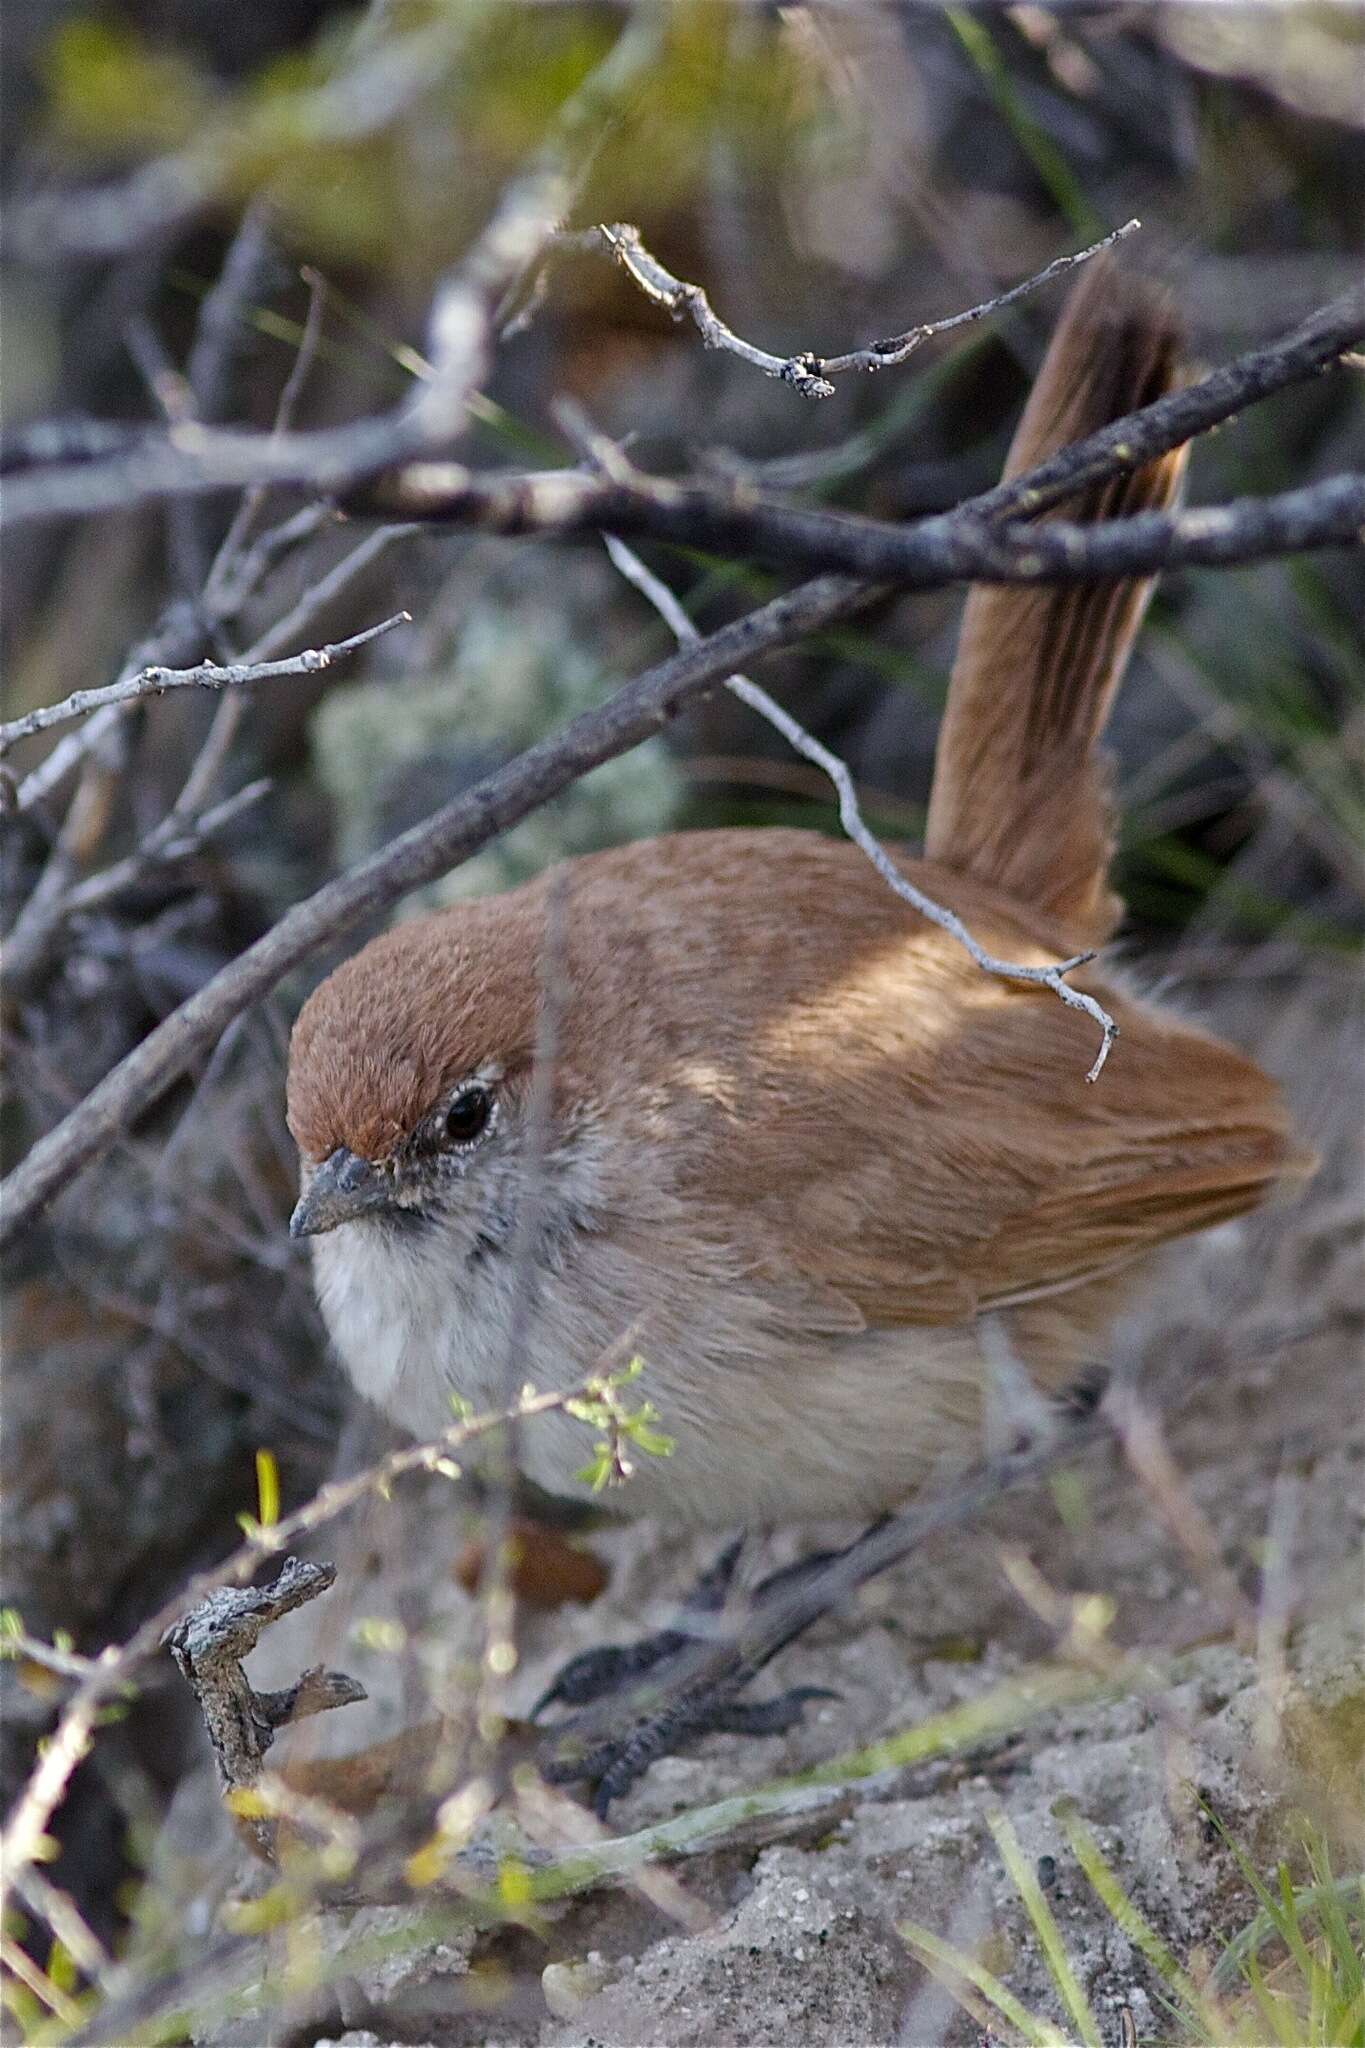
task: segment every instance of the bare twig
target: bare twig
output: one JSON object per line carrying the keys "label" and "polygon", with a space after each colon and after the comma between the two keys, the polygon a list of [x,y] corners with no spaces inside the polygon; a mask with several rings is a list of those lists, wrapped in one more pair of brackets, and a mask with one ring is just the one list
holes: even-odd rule
{"label": "bare twig", "polygon": [[1248,1647],[1255,1641],[1256,1613],[1222,1557],[1215,1534],[1172,1456],[1158,1413],[1130,1382],[1119,1379],[1111,1392],[1109,1406],[1113,1428],[1126,1461],[1161,1520],[1187,1559],[1197,1579]]}
{"label": "bare twig", "polygon": [[[13,1235],[64,1182],[115,1141],[121,1131],[213,1043],[220,1031],[314,948],[456,864],[583,773],[654,732],[697,692],[759,654],[815,631],[876,598],[880,588],[837,577],[804,585],[642,676],[599,710],[588,712],[290,913],[265,937],[210,981],[103,1080],[80,1109],[39,1142],[9,1180],[0,1242]],[[1317,314],[1292,336],[1116,424],[947,516],[888,536],[892,546],[923,546],[925,582],[930,558],[938,555],[937,580],[993,573],[1003,548],[1011,574],[1037,577],[1036,554],[1045,541],[1064,552],[1059,573],[1079,573],[1065,548],[1082,547],[1096,574],[1128,573],[1140,553],[1144,569],[1170,559],[1170,534],[1163,521],[1158,545],[1136,520],[1090,530],[1060,525],[1001,538],[989,519],[1044,509],[1084,482],[1139,464],[1215,424],[1252,398],[1312,375],[1365,331],[1365,292],[1357,292]],[[558,491],[600,493],[594,515],[610,531],[640,503],[634,491],[614,481],[565,473],[548,481]],[[1365,483],[1327,486],[1335,516],[1364,517]],[[1227,541],[1216,514],[1198,514],[1205,545]],[[695,524],[680,520],[670,530],[697,539]],[[782,508],[787,519],[819,517]],[[1132,546],[1135,528],[1146,552]]]}
{"label": "bare twig", "polygon": [[[290,640],[303,636],[310,626],[392,543],[416,530],[412,526],[388,525],[373,531],[305,592],[285,616],[275,621],[241,658],[247,663],[273,660]],[[226,761],[244,714],[246,698],[230,693],[220,705],[199,754],[170,813],[160,830],[171,833],[193,819],[207,800]]]}
{"label": "bare twig", "polygon": [[[72,886],[52,909],[52,927],[74,917],[87,914],[119,899],[158,870],[183,863],[202,850],[208,842],[265,798],[273,786],[269,778],[260,778],[240,788],[219,804],[183,821],[171,812],[134,852]],[[46,937],[41,945],[21,947],[12,939],[6,953],[5,972],[10,989],[23,986],[46,955]]]}
{"label": "bare twig", "polygon": [[[257,782],[206,813],[205,808],[235,739],[247,701],[240,691],[225,694],[176,802],[136,849],[122,861],[78,883],[70,884],[71,862],[52,863],[7,940],[6,975],[12,988],[23,984],[43,968],[59,930],[72,914],[112,900],[153,868],[184,856],[265,791]],[[246,651],[239,666],[271,661],[282,647],[301,637],[313,623],[393,542],[417,530],[410,526],[384,526],[369,533]],[[85,732],[102,728],[107,736],[127,710],[122,703],[95,712]],[[44,775],[45,762],[20,787],[17,802],[23,809],[31,787]],[[244,561],[269,559],[257,553],[272,536],[266,535]],[[53,755],[80,742],[69,738],[58,743]]]}
{"label": "bare twig", "polygon": [[229,370],[242,323],[244,305],[258,287],[270,255],[268,204],[259,198],[244,213],[216,279],[201,306],[185,370],[185,381],[192,396],[194,415],[203,421],[211,421],[222,414]]}
{"label": "bare twig", "polygon": [[[315,358],[321,331],[325,295],[322,280],[316,273],[308,273],[309,303],[299,345],[277,402],[273,426],[276,437],[289,429],[300,397]],[[261,485],[245,491],[211,564],[205,584],[204,598],[207,606],[220,602],[231,585],[245,552],[245,542],[268,492]]]}
{"label": "bare twig", "polygon": [[[864,820],[848,765],[819,741],[767,692],[743,674],[732,674],[724,680],[727,689],[776,729],[795,749],[827,774],[837,793],[840,820],[846,833],[897,896],[961,944],[980,969],[999,978],[1047,987],[1067,1005],[1092,1017],[1101,1030],[1101,1044],[1086,1079],[1094,1083],[1102,1070],[1117,1031],[1113,1017],[1092,996],[1070,987],[1063,977],[1095,956],[1093,952],[1078,954],[1047,968],[1029,967],[1002,961],[983,949],[957,915],[916,887],[891,860]],[[681,645],[696,645],[701,635],[674,595],[618,537],[607,534],[604,542],[614,564],[657,610]]]}
{"label": "bare twig", "polygon": [[110,1958],[69,1895],[51,1882],[39,1868],[30,1866],[23,1874],[16,1887],[31,1909],[42,1917],[79,1967],[92,1983],[99,1982],[110,1967]]}
{"label": "bare twig", "polygon": [[0,1658],[12,1659],[32,1664],[61,1677],[77,1680],[86,1678],[95,1667],[90,1658],[42,1641],[29,1635],[21,1629],[7,1630],[0,1637]]}
{"label": "bare twig", "polygon": [[[842,355],[822,357],[809,350],[782,358],[739,337],[715,312],[703,287],[677,278],[645,247],[638,228],[628,223],[600,224],[592,233],[604,243],[646,297],[678,319],[691,318],[707,348],[726,351],[770,377],[789,384],[804,396],[818,398],[833,396],[832,377],[854,370],[871,371],[901,365],[928,339],[985,318],[1026,297],[1057,276],[1076,267],[1136,231],[1141,223],[1131,220],[1083,250],[1060,257],[1032,277],[971,308]],[[573,239],[581,247],[591,237],[580,235]]]}
{"label": "bare twig", "polygon": [[[286,435],[219,431],[188,421],[161,437],[141,436],[114,461],[126,464],[124,484],[104,509],[123,508],[141,496],[184,495],[189,475],[188,495],[272,484],[295,484],[320,493],[335,492],[382,467],[445,447],[463,428],[466,405],[485,367],[492,311],[505,289],[519,279],[556,229],[573,195],[577,159],[588,160],[600,144],[620,95],[658,49],[660,24],[652,9],[628,20],[608,54],[558,110],[550,138],[502,197],[491,218],[461,262],[437,287],[429,317],[430,377],[398,409],[336,428]],[[6,495],[6,510],[14,516],[14,491],[29,487],[29,502],[19,502],[19,518],[54,514],[78,470],[89,486],[83,498],[90,511],[115,472],[92,461],[18,475]],[[202,202],[202,161],[188,156],[150,168],[176,180],[175,208]],[[157,199],[134,180],[124,190],[134,203]],[[338,95],[344,80],[319,90]]]}
{"label": "bare twig", "polygon": [[[652,1864],[703,1855],[737,1843],[758,1847],[796,1832],[828,1832],[857,1788],[894,1781],[893,1774],[979,1749],[1063,1709],[1127,1690],[1145,1693],[1151,1682],[1147,1664],[1135,1668],[1119,1654],[1103,1681],[1090,1670],[1058,1664],[1029,1666],[979,1698],[967,1700],[810,1771],[671,1816],[628,1835],[593,1839],[546,1858],[528,1846],[525,1873],[526,1903],[547,1904],[632,1880]],[[202,2025],[208,2003],[260,1976],[259,1949],[254,1939],[223,1937],[199,1954],[191,1974],[181,1971],[103,2006],[77,2037],[73,2048],[114,2048],[153,2031],[152,2023],[168,2012],[193,2013]],[[455,1928],[497,1928],[511,1918],[505,1889],[483,1869],[459,1884],[458,1897],[445,1896],[433,1907],[405,1912],[401,1927],[374,1935],[358,1934],[322,1968],[354,1973],[400,1951],[413,1952],[450,1937]]]}
{"label": "bare twig", "polygon": [[[218,117],[196,122],[194,138],[182,148],[141,166],[125,179],[75,190],[61,189],[40,193],[17,208],[13,232],[20,250],[48,261],[55,254],[116,257],[191,221],[241,173],[241,106],[230,100]],[[342,137],[349,141],[387,128],[456,61],[465,33],[462,17],[443,9],[433,22],[420,21],[406,32],[376,38],[361,24],[333,74],[316,83],[310,80],[290,96],[287,118],[291,136],[321,142]]]}
{"label": "bare twig", "polygon": [[[1282,340],[1243,355],[1200,380],[1062,450],[1026,474],[993,487],[958,510],[982,520],[1031,515],[1053,506],[1077,489],[1145,463],[1224,422],[1249,405],[1318,374],[1365,336],[1365,291],[1356,290],[1314,313]],[[123,504],[138,492],[143,450],[122,451],[99,469],[95,503],[89,500],[74,470],[38,470],[38,502],[19,500],[18,517],[45,516],[48,509],[71,512]],[[460,517],[460,508],[448,498],[469,485],[469,472],[437,469],[396,471],[353,500],[357,510],[384,510],[421,518]],[[209,449],[186,459],[165,445],[160,456],[147,459],[158,477],[142,476],[143,491],[216,489],[220,470]],[[71,764],[63,750],[79,744],[68,740],[28,779],[18,797],[21,809],[46,792]],[[292,447],[284,468],[289,481],[329,488],[331,472],[310,473],[306,451]],[[15,499],[25,480],[21,476],[6,492],[0,515],[15,517]],[[604,530],[622,529],[626,519],[606,516],[610,508],[600,507]]]}
{"label": "bare twig", "polygon": [[0,1963],[67,2029],[80,2025],[82,2017],[81,2007],[37,1965],[18,1941],[0,1932]]}
{"label": "bare twig", "polygon": [[[251,1791],[259,1781],[267,1753],[280,1729],[294,1721],[366,1699],[365,1688],[345,1675],[314,1668],[287,1690],[256,1693],[242,1667],[266,1627],[328,1590],[335,1581],[335,1566],[290,1558],[269,1587],[215,1589],[167,1632],[164,1640],[199,1705],[212,1746],[221,1785],[225,1791]],[[267,1857],[273,1853],[274,1825],[268,1818],[250,1816],[245,1823],[255,1848]]]}
{"label": "bare twig", "polygon": [[221,689],[316,673],[412,618],[408,612],[400,612],[348,638],[276,661],[244,661],[223,665],[207,660],[185,670],[154,666],[102,688],[75,692],[56,705],[40,707],[0,726],[0,756],[24,738],[86,716],[94,711],[188,688]]}
{"label": "bare twig", "polygon": [[[371,1496],[384,1497],[395,1482],[414,1470],[456,1475],[452,1459],[466,1446],[507,1423],[507,1414],[497,1412],[453,1425],[437,1439],[400,1448],[345,1479],[329,1483],[300,1508],[267,1527],[259,1528],[222,1562],[194,1576],[123,1643],[102,1650],[66,1704],[8,1818],[0,1844],[0,1909],[9,1891],[43,1855],[48,1822],[64,1796],[70,1777],[88,1750],[101,1709],[162,1646],[164,1638],[196,1605],[220,1588],[242,1585],[261,1565]],[[517,1405],[517,1417],[528,1419],[560,1408],[590,1391],[599,1374],[595,1371],[565,1391],[525,1396]]]}

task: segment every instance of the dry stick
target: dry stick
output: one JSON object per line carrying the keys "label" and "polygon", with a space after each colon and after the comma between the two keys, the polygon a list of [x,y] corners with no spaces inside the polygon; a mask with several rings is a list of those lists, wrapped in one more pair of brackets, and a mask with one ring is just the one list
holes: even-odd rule
{"label": "dry stick", "polygon": [[[6,945],[6,977],[14,988],[40,971],[58,931],[71,914],[107,901],[152,868],[173,857],[172,847],[191,848],[257,797],[243,790],[208,812],[204,808],[235,738],[248,699],[238,691],[224,697],[178,797],[169,811],[128,859],[38,903],[31,898]],[[411,526],[391,525],[372,531],[243,654],[242,664],[259,664],[275,658],[281,647],[302,636],[316,617],[396,540],[416,530]],[[94,714],[86,731],[125,715],[117,704]],[[20,786],[20,808],[32,782],[44,772],[41,767]],[[69,738],[54,749],[54,757],[62,747],[80,743]],[[248,789],[263,794],[263,788],[253,783]]]}
{"label": "dry stick", "polygon": [[[194,1576],[119,1646],[110,1646],[91,1662],[91,1668],[70,1697],[6,1823],[0,1847],[0,1912],[10,1889],[30,1866],[43,1859],[45,1831],[74,1770],[88,1751],[96,1722],[106,1702],[128,1683],[134,1671],[161,1647],[164,1636],[200,1602],[219,1588],[241,1585],[264,1563],[373,1493],[383,1496],[396,1480],[415,1470],[453,1472],[452,1455],[507,1422],[507,1414],[489,1414],[455,1425],[434,1440],[401,1448],[346,1479],[329,1483],[301,1508],[245,1540],[225,1561]],[[527,1419],[555,1410],[591,1391],[596,1372],[566,1391],[529,1396],[517,1404],[516,1418]]]}
{"label": "dry stick", "polygon": [[[330,572],[304,592],[287,614],[267,629],[241,659],[248,663],[272,660],[287,642],[302,635],[309,624],[395,541],[415,531],[411,525],[388,525],[375,530],[338,562]],[[231,694],[220,705],[201,750],[170,813],[158,831],[168,832],[195,816],[207,798],[225,762],[246,707],[246,698]]]}
{"label": "dry stick", "polygon": [[[60,188],[37,194],[15,208],[11,234],[23,251],[50,263],[53,255],[115,258],[185,226],[236,183],[241,161],[241,112],[229,101],[223,115],[197,120],[192,138],[180,149],[141,165],[127,179],[74,189]],[[375,38],[363,20],[351,44],[357,55],[344,55],[333,75],[297,91],[289,100],[290,132],[304,143],[342,139],[347,143],[389,126],[448,67],[453,15],[457,31],[462,10],[441,9],[434,23],[420,23],[409,34]],[[371,17],[392,10],[370,7],[360,12]]]}
{"label": "dry stick", "polygon": [[[212,442],[263,448],[271,458],[259,474],[249,465],[237,482],[250,489],[290,480],[318,491],[354,478],[354,464],[323,453],[348,446],[361,455],[361,472],[451,438],[463,423],[463,412],[487,354],[487,304],[501,289],[519,276],[554,229],[572,187],[564,163],[570,146],[600,140],[611,101],[657,47],[657,25],[647,20],[628,23],[605,59],[558,111],[552,137],[527,172],[509,189],[458,270],[439,285],[431,316],[431,380],[427,387],[397,412],[346,428],[297,437],[281,433],[305,372],[310,338],[308,330],[276,420],[269,436],[215,435],[193,422],[181,434],[193,461]],[[80,750],[80,743],[66,742],[45,765],[44,783],[30,793],[32,800],[54,784]],[[157,443],[148,441],[125,452],[136,466],[147,452],[155,462]],[[315,454],[299,471],[292,465],[291,451],[306,444]],[[14,506],[9,492],[0,503],[0,517]],[[84,736],[89,740],[105,721],[99,717]],[[315,298],[309,314],[320,319],[320,302]],[[129,499],[121,491],[115,501],[125,507]],[[215,571],[226,566],[222,550]]]}
{"label": "dry stick", "polygon": [[557,112],[550,140],[500,198],[492,217],[460,264],[438,284],[429,318],[430,379],[398,408],[342,426],[286,435],[215,430],[190,421],[163,436],[142,435],[112,465],[98,461],[23,472],[11,479],[0,512],[14,522],[62,515],[79,469],[85,482],[76,493],[79,511],[125,510],[138,500],[287,483],[322,493],[340,491],[364,475],[445,446],[462,428],[467,400],[486,367],[491,309],[507,286],[523,275],[557,227],[574,191],[569,155],[589,156],[600,143],[617,97],[658,49],[662,20],[649,9],[627,23],[606,57]]}
{"label": "dry stick", "polygon": [[[354,455],[353,432],[358,432],[370,466],[444,444],[460,431],[469,399],[486,365],[490,308],[502,290],[522,275],[555,227],[573,187],[566,165],[570,148],[581,144],[588,155],[601,140],[613,100],[658,46],[659,26],[652,14],[629,21],[605,59],[558,112],[553,136],[523,175],[503,194],[490,220],[456,271],[441,282],[431,309],[430,379],[398,413],[339,431]],[[60,907],[43,904],[43,917],[30,919],[25,938],[33,955],[59,922]],[[204,751],[217,762],[232,731],[235,701],[226,700]],[[316,448],[336,441],[325,434],[290,438]],[[326,485],[326,475],[314,468],[303,477],[315,489]],[[244,473],[242,483],[281,479],[279,471],[260,477]],[[281,438],[272,433],[265,444],[272,457],[279,454]],[[190,777],[197,790],[203,779],[203,758]],[[96,1146],[101,1150],[117,1132],[112,1125]],[[189,784],[176,809],[188,807]],[[195,426],[195,446],[202,445],[202,430]],[[238,1010],[235,1004],[222,1019],[225,1024]]]}
{"label": "dry stick", "polygon": [[67,2029],[79,2026],[83,2016],[81,2007],[39,1967],[17,1941],[0,1932],[0,1960],[8,1971]]}
{"label": "dry stick", "polygon": [[[272,430],[277,437],[288,430],[313,362],[320,337],[324,307],[323,281],[314,273],[309,276],[309,302],[299,346],[277,403]],[[235,570],[245,553],[246,539],[268,492],[259,485],[244,492],[209,569],[205,587],[205,602],[212,606],[232,586]]]}
{"label": "dry stick", "polygon": [[184,373],[196,417],[205,422],[217,418],[223,409],[229,372],[241,330],[245,303],[255,294],[270,255],[268,201],[258,196],[244,212],[214,283],[202,302]]}
{"label": "dry stick", "polygon": [[[926,895],[900,872],[864,821],[848,766],[814,737],[766,691],[742,674],[731,674],[724,686],[777,730],[799,752],[825,772],[836,789],[841,823],[846,833],[897,896],[959,943],[982,971],[1006,979],[1046,986],[1068,1006],[1085,1012],[1100,1026],[1101,1044],[1086,1079],[1093,1084],[1102,1070],[1117,1032],[1115,1021],[1094,997],[1070,987],[1062,977],[1095,956],[1093,951],[1077,954],[1049,968],[1026,968],[999,959],[985,951],[955,913]],[[701,635],[670,589],[647,569],[636,554],[614,535],[607,535],[604,542],[614,564],[657,610],[681,645],[697,644]]]}
{"label": "dry stick", "polygon": [[[289,1688],[263,1693],[254,1688],[242,1667],[266,1627],[330,1589],[336,1579],[336,1566],[289,1558],[271,1585],[258,1588],[217,1588],[167,1632],[166,1645],[198,1703],[212,1747],[223,1792],[252,1791],[259,1782],[276,1733],[300,1720],[366,1699],[364,1687],[346,1675],[314,1666]],[[276,1828],[266,1815],[243,1816],[245,1831],[261,1856],[273,1856]]]}
{"label": "dry stick", "polygon": [[22,1873],[16,1889],[33,1911],[43,1918],[91,1983],[98,1983],[109,1968],[111,1960],[98,1938],[90,1928],[73,1900],[34,1866]]}
{"label": "dry stick", "polygon": [[105,707],[126,704],[188,688],[222,689],[275,679],[317,673],[412,618],[408,612],[400,612],[339,642],[309,649],[279,661],[244,661],[221,665],[209,659],[185,670],[153,666],[99,689],[76,691],[58,704],[38,708],[0,726],[0,756],[23,738],[79,719]]}
{"label": "dry stick", "polygon": [[1107,1404],[1114,1432],[1128,1466],[1214,1605],[1224,1612],[1246,1648],[1254,1642],[1256,1617],[1252,1606],[1223,1557],[1214,1532],[1174,1460],[1157,1411],[1143,1399],[1134,1383],[1118,1382]]}
{"label": "dry stick", "polygon": [[902,364],[927,340],[985,318],[1026,297],[1057,276],[1084,263],[1139,229],[1141,223],[1134,218],[1084,249],[1059,257],[1035,275],[971,308],[842,355],[822,357],[809,350],[781,358],[743,339],[717,316],[703,287],[677,278],[644,245],[638,228],[628,223],[604,224],[572,239],[574,246],[605,244],[646,297],[667,310],[677,320],[690,316],[708,349],[725,350],[770,377],[788,383],[806,397],[822,398],[834,395],[831,377],[854,370],[873,371]]}
{"label": "dry stick", "polygon": [[[182,825],[172,836],[161,836],[160,829],[133,853],[71,887],[53,911],[56,922],[88,913],[118,899],[160,867],[184,862],[269,794],[274,785],[269,778],[258,778]],[[19,979],[33,967],[22,959],[8,959],[6,965],[7,976]]]}
{"label": "dry stick", "polygon": [[[242,222],[226,256],[220,276],[201,307],[195,325],[186,380],[189,391],[206,404],[211,418],[226,374],[229,351],[244,299],[250,291],[266,252],[261,211],[253,207]],[[165,666],[179,666],[202,655],[220,618],[207,588],[196,603],[185,602],[168,613],[153,634],[168,643],[151,658]],[[19,793],[18,808],[27,809],[56,785],[115,726],[112,712],[58,746]],[[46,894],[54,901],[56,886]],[[124,676],[135,671],[131,663]]]}

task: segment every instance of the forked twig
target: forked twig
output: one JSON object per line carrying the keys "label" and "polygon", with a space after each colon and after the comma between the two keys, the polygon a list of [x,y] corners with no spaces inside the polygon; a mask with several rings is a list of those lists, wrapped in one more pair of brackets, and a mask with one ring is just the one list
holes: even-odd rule
{"label": "forked twig", "polygon": [[[367,1698],[364,1687],[347,1676],[317,1667],[306,1671],[296,1684],[281,1691],[257,1693],[241,1667],[265,1628],[328,1590],[337,1576],[334,1565],[287,1559],[272,1584],[261,1588],[219,1587],[166,1632],[165,1643],[198,1702],[213,1749],[220,1782],[225,1792],[249,1791],[258,1783],[267,1753],[280,1729],[295,1721]],[[243,1823],[257,1851],[268,1858],[273,1852],[274,1824],[268,1818],[252,1815]]]}
{"label": "forked twig", "polygon": [[822,357],[809,350],[782,358],[742,338],[717,315],[703,287],[676,277],[645,247],[638,228],[629,223],[604,224],[571,239],[576,247],[600,241],[610,250],[643,294],[677,319],[691,318],[707,348],[731,353],[766,376],[783,381],[808,398],[824,398],[834,395],[833,377],[851,371],[872,371],[901,365],[929,339],[990,316],[1038,290],[1055,277],[1082,264],[1138,230],[1141,223],[1134,218],[1082,250],[1063,255],[1032,276],[970,308],[841,355]]}
{"label": "forked twig", "polygon": [[[47,1825],[64,1796],[72,1774],[87,1753],[101,1712],[192,1610],[220,1589],[240,1586],[263,1564],[371,1496],[385,1497],[395,1481],[417,1470],[457,1476],[454,1455],[507,1422],[507,1413],[494,1413],[455,1423],[438,1438],[400,1448],[346,1478],[329,1482],[302,1506],[273,1524],[255,1529],[225,1560],[193,1577],[119,1645],[110,1645],[94,1658],[65,1705],[35,1767],[9,1813],[0,1842],[0,1907],[28,1870],[43,1859]],[[517,1419],[529,1419],[556,1410],[589,1393],[602,1374],[600,1367],[564,1391],[524,1395],[515,1408]]]}

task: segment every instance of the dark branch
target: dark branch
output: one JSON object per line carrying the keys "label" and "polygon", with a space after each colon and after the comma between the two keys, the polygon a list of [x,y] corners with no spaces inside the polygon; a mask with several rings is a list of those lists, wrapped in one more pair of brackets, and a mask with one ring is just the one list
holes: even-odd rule
{"label": "dark branch", "polygon": [[[288,913],[274,929],[203,987],[117,1066],[78,1108],[35,1146],[5,1184],[0,1243],[9,1241],[62,1185],[98,1157],[212,1045],[225,1027],[317,948],[460,862],[592,768],[642,741],[702,690],[764,653],[807,635],[875,598],[880,587],[838,576],[806,584],[647,672],[601,708],[583,715]],[[1120,575],[1181,560],[1226,561],[1353,537],[1365,520],[1365,481],[1341,478],[1258,503],[1184,515],[1177,522],[1119,521],[1104,528],[991,529],[987,522],[1050,507],[1084,483],[1143,462],[1228,417],[1250,401],[1314,375],[1365,334],[1365,291],[1355,291],[1316,314],[1283,342],[1244,357],[1213,376],[1114,425],[945,517],[900,531],[779,506],[784,546],[798,531],[828,544],[830,525],[861,539],[870,530],[897,580],[923,585],[987,576],[1021,580]],[[538,492],[558,491],[561,504],[595,503],[594,525],[643,531],[639,486],[568,472],[533,481]],[[732,533],[753,504],[674,485],[651,484],[646,496],[655,530],[695,540],[698,532],[669,526],[678,502],[703,504]],[[204,457],[173,450],[162,480],[168,489],[218,489]],[[126,495],[128,478],[105,463],[54,473],[56,482],[98,480]],[[377,422],[323,437],[337,459],[348,434],[377,431]],[[479,492],[525,491],[526,480],[486,479]],[[40,473],[15,479],[12,492],[54,482]],[[470,353],[456,346],[451,355],[468,376]],[[290,447],[320,437],[283,437]],[[412,486],[401,474],[385,488]],[[251,481],[240,465],[232,482]]]}
{"label": "dark branch", "polygon": [[1034,526],[1018,520],[992,525],[979,500],[910,526],[796,507],[744,491],[730,495],[713,487],[646,477],[554,471],[518,476],[487,476],[444,463],[417,465],[379,485],[369,501],[387,516],[463,524],[506,535],[614,532],[756,557],[781,567],[847,574],[871,582],[921,590],[959,581],[1055,583],[1148,574],[1171,567],[1229,565],[1358,541],[1365,522],[1365,475],[1347,474],[1275,496],[1168,514],[1154,512],[1088,526],[1059,521]]}

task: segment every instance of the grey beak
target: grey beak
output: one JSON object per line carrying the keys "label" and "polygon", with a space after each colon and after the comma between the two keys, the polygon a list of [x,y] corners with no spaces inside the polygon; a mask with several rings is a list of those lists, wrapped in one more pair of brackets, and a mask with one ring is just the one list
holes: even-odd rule
{"label": "grey beak", "polygon": [[369,1212],[392,1205],[393,1193],[387,1174],[345,1147],[339,1147],[317,1168],[290,1217],[289,1234],[295,1240],[324,1233]]}

